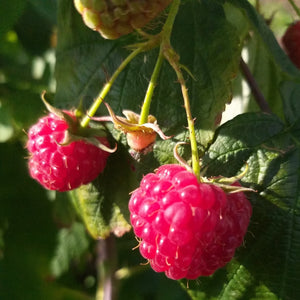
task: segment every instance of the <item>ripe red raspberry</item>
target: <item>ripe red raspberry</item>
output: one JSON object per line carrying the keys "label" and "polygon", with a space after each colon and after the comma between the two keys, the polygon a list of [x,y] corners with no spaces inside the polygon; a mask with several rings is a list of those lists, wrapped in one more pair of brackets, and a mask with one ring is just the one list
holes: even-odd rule
{"label": "ripe red raspberry", "polygon": [[297,21],[288,27],[282,39],[282,42],[287,53],[287,54],[293,63],[300,69],[300,21]]}
{"label": "ripe red raspberry", "polygon": [[166,276],[176,280],[184,278],[191,279],[210,275],[230,261],[235,253],[236,248],[240,246],[247,229],[252,211],[251,205],[242,192],[226,195],[222,189],[215,185],[207,183],[199,183],[195,175],[179,165],[162,165],[155,173],[148,173],[142,180],[139,188],[134,191],[129,202],[130,217],[134,232],[141,240],[139,248],[141,255],[149,261],[152,268],[158,272],[165,272]]}
{"label": "ripe red raspberry", "polygon": [[[30,175],[46,188],[51,190],[64,191],[75,189],[81,185],[86,184],[94,180],[104,169],[109,153],[104,151],[93,145],[82,140],[74,141],[66,145],[60,145],[64,140],[68,127],[67,122],[51,113],[42,118],[34,125],[30,129],[28,133],[28,138],[27,147],[30,155],[28,164]],[[97,138],[102,143],[109,146],[106,138]],[[70,112],[67,113],[73,116]]]}

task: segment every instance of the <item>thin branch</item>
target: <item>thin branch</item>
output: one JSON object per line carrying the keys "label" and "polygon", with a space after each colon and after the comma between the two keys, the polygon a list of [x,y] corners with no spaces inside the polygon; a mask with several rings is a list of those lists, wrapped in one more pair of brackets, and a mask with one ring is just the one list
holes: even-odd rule
{"label": "thin branch", "polygon": [[240,67],[243,74],[247,82],[256,101],[261,110],[262,111],[268,113],[272,113],[272,112],[266,100],[259,87],[248,66],[242,58],[240,60]]}
{"label": "thin branch", "polygon": [[288,0],[291,5],[295,11],[298,16],[300,17],[300,10],[298,6],[297,6],[293,0]]}
{"label": "thin branch", "polygon": [[117,267],[116,264],[116,260],[115,237],[112,235],[107,238],[103,240],[99,240],[97,243],[97,256],[98,276],[99,278],[98,283],[98,287],[96,295],[96,300],[115,300],[117,296],[117,285],[116,280],[114,275]]}
{"label": "thin branch", "polygon": [[143,49],[142,47],[136,49],[132,52],[126,58],[117,69],[109,80],[104,86],[100,92],[96,99],[92,105],[89,109],[87,115],[82,119],[81,124],[82,128],[87,127],[91,119],[90,117],[94,116],[99,107],[110,90],[114,82],[117,78],[119,75],[125,68],[133,59],[135,57],[144,50]]}

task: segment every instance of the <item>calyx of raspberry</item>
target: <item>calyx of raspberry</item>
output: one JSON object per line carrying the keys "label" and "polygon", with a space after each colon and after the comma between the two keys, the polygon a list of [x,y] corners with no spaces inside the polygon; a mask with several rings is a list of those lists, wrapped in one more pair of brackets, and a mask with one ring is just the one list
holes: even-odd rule
{"label": "calyx of raspberry", "polygon": [[112,153],[116,151],[116,147],[113,149],[102,143],[99,139],[101,137],[106,137],[106,132],[102,129],[98,129],[87,127],[89,128],[84,128],[80,127],[80,119],[79,115],[82,114],[78,111],[74,110],[74,112],[61,110],[51,105],[45,98],[46,92],[44,91],[41,96],[42,100],[48,111],[60,119],[66,122],[68,128],[65,132],[64,139],[58,144],[62,145],[68,145],[75,141],[83,141],[93,145],[108,153]]}
{"label": "calyx of raspberry", "polygon": [[256,191],[251,188],[249,188],[238,185],[234,185],[235,182],[237,182],[243,178],[248,171],[248,164],[246,164],[245,167],[244,171],[243,171],[239,174],[237,176],[229,177],[225,177],[221,176],[208,178],[204,177],[200,177],[202,182],[215,185],[222,189],[225,193],[232,194],[230,193],[247,192],[254,192]]}
{"label": "calyx of raspberry", "polygon": [[127,138],[128,145],[134,150],[138,152],[142,152],[146,148],[153,144],[155,141],[157,134],[164,140],[171,138],[170,136],[166,136],[158,126],[156,118],[152,115],[148,115],[148,122],[141,125],[139,122],[140,116],[132,111],[128,110],[124,110],[123,113],[126,118],[114,115],[115,114],[109,105],[105,103],[110,115],[110,120],[113,122],[116,129],[120,130],[126,134]]}
{"label": "calyx of raspberry", "polygon": [[[218,176],[216,177],[208,177],[210,178],[205,177],[206,168],[202,169],[201,172],[200,176],[198,179],[200,183],[204,183],[211,184],[215,185],[222,189],[225,193],[250,192],[255,192],[253,189],[234,184],[234,183],[239,181],[240,180],[245,176],[248,171],[248,164],[246,164],[244,170],[240,173],[235,176],[231,177]],[[193,173],[193,170],[191,166],[179,155],[178,151],[178,147],[181,145],[188,144],[184,142],[177,142],[173,150],[173,154],[175,158],[179,163],[181,166],[185,167],[185,169],[191,173]]]}
{"label": "calyx of raspberry", "polygon": [[77,10],[82,16],[83,20],[87,27],[99,32],[105,39],[115,39],[132,32],[132,31],[143,27],[153,19],[170,4],[173,0],[74,0],[74,4]]}

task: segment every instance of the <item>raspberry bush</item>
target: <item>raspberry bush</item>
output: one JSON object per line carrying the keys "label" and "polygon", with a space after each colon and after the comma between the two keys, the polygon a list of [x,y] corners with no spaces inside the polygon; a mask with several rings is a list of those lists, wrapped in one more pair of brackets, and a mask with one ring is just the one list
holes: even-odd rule
{"label": "raspberry bush", "polygon": [[[288,55],[283,37],[290,24],[299,22],[300,14],[296,1],[264,1],[228,0],[177,0],[169,1],[91,0],[29,1],[11,0],[0,4],[0,152],[1,156],[0,213],[0,271],[0,299],[176,299],[300,299],[299,164],[299,119],[300,71]],[[54,117],[47,115],[38,135],[30,128],[46,114],[40,97],[42,90],[46,90],[52,106],[63,111],[77,111],[77,132],[71,131],[75,142],[60,146],[62,140],[48,127]],[[104,129],[115,152],[104,158],[103,151],[86,142],[99,128]],[[27,164],[36,176],[49,186],[50,192],[30,177]],[[78,161],[72,165],[57,164],[57,158]],[[59,120],[59,136],[63,136],[67,125]],[[77,140],[83,134],[85,142]]]}

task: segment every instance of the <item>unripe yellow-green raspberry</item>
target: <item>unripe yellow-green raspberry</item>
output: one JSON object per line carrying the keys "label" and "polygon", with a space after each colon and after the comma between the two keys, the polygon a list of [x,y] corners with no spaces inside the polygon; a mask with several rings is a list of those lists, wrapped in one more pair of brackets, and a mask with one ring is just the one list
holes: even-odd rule
{"label": "unripe yellow-green raspberry", "polygon": [[143,27],[153,19],[170,4],[173,0],[74,0],[74,4],[77,10],[82,16],[84,23],[91,29],[99,32],[104,38],[111,39],[115,39],[130,33],[136,29]]}

